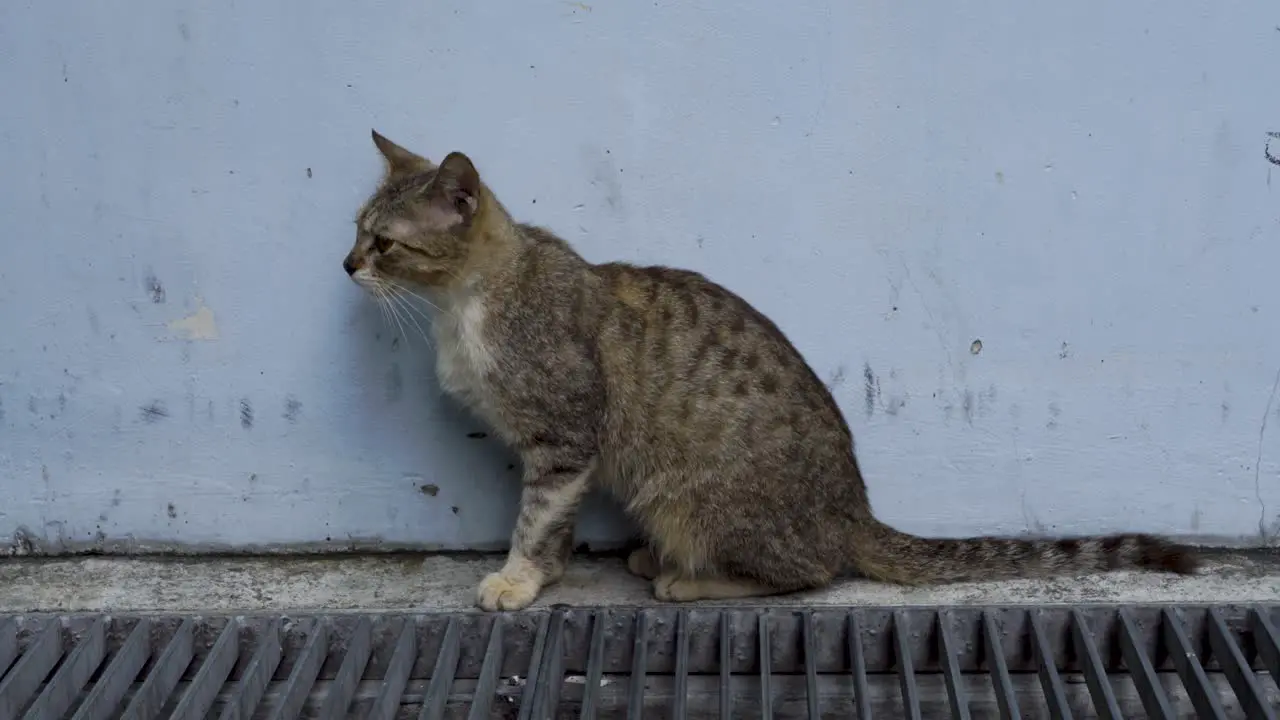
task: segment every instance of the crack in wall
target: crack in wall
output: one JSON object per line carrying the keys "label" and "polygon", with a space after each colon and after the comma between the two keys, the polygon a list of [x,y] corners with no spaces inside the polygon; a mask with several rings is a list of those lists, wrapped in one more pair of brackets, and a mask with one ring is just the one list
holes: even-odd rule
{"label": "crack in wall", "polygon": [[1265,434],[1269,417],[1277,395],[1277,390],[1280,386],[1280,370],[1278,368],[1263,415],[1259,431],[1258,449],[1255,461],[1255,495],[1260,507],[1259,530],[1259,536],[1264,544],[1268,541],[1268,535],[1266,527],[1267,511],[1266,504],[1261,493],[1260,476]]}

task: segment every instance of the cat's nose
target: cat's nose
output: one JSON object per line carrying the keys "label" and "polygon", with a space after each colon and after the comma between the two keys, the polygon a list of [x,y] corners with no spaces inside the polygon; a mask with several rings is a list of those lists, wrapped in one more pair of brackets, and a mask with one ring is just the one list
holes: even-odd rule
{"label": "cat's nose", "polygon": [[342,266],[349,276],[354,274],[358,269],[354,263],[350,255],[348,255],[343,261]]}

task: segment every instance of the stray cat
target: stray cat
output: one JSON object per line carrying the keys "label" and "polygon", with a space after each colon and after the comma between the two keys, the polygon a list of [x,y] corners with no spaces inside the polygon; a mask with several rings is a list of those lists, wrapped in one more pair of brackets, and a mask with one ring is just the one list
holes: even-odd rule
{"label": "stray cat", "polygon": [[516,222],[484,183],[468,156],[451,152],[438,166],[375,133],[372,138],[386,161],[386,177],[358,215],[356,242],[342,265],[355,282],[378,297],[421,293],[438,308],[432,322],[441,387],[489,423],[523,458],[523,489],[510,551],[502,570],[485,577],[478,589],[478,606],[490,611],[523,609],[565,572],[578,504],[594,483],[611,492],[641,526],[649,543],[628,558],[629,570],[653,580],[654,595],[662,601],[740,598],[819,588],[847,569],[881,581],[910,584],[1074,574],[1123,568],[1193,573],[1198,563],[1191,549],[1141,534],[1069,539],[926,539],[897,531],[874,518],[846,422],[826,387],[780,330],[739,296],[693,271],[617,263],[591,264],[550,231]]}

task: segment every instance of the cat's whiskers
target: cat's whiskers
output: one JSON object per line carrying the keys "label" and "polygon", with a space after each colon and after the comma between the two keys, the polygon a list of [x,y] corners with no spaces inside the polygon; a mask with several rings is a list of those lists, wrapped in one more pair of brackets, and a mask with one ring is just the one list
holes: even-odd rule
{"label": "cat's whiskers", "polygon": [[412,307],[407,300],[402,297],[393,294],[389,296],[395,304],[406,309],[406,317],[415,327],[420,335],[429,346],[433,346],[430,336],[410,311],[421,313],[426,318],[425,314],[421,309]]}
{"label": "cat's whiskers", "polygon": [[403,285],[392,281],[386,281],[390,286],[400,292],[411,296],[427,304],[438,312],[443,312],[442,308],[435,303],[423,296],[414,292]]}
{"label": "cat's whiskers", "polygon": [[394,323],[397,330],[402,337],[407,337],[407,333],[400,319],[400,314],[395,306],[392,302],[394,295],[387,287],[383,281],[375,280],[373,287],[381,305],[387,310]]}

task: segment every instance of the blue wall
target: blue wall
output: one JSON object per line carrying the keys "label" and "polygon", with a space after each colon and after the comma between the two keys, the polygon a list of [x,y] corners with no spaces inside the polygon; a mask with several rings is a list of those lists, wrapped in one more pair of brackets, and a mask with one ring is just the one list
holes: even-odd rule
{"label": "blue wall", "polygon": [[[1158,3],[878,3],[475,2],[360,3],[326,0],[194,4],[136,0],[126,12],[97,1],[8,1],[0,6],[0,531],[13,550],[367,546],[496,547],[507,542],[517,495],[514,459],[439,395],[426,342],[388,327],[339,267],[353,237],[352,216],[381,171],[369,127],[435,157],[464,149],[517,217],[551,226],[596,260],[621,259],[695,267],[737,290],[781,324],[830,385],[853,426],[877,512],[906,531],[940,534],[1143,530],[1258,544],[1280,531],[1280,169],[1264,155],[1268,132],[1280,131],[1280,10],[1273,1]],[[616,540],[628,532],[618,514],[601,504],[583,522],[587,540]]]}

